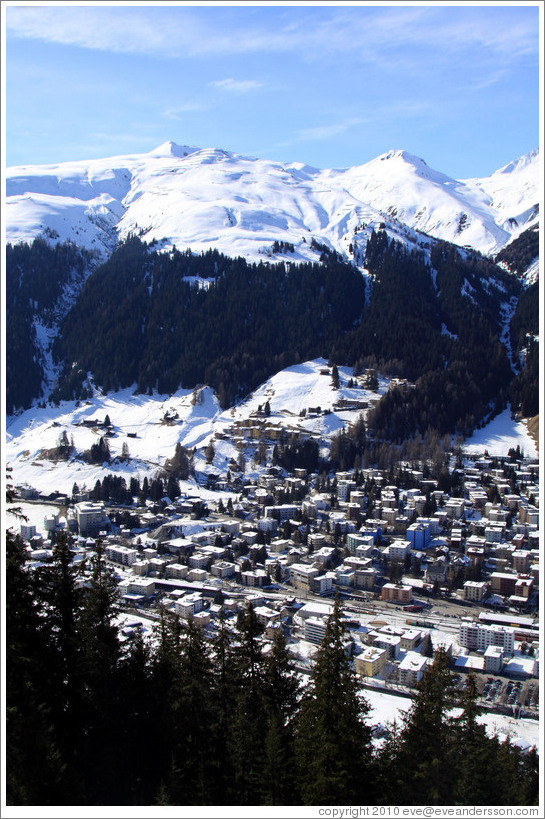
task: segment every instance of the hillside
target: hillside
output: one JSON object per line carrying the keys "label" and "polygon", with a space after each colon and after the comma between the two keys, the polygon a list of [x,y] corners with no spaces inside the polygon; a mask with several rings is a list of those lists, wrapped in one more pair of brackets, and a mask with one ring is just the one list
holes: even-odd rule
{"label": "hillside", "polygon": [[391,441],[431,428],[466,434],[510,400],[515,411],[536,413],[537,338],[528,307],[532,293],[517,306],[519,291],[538,276],[537,204],[539,155],[536,151],[504,167],[487,179],[453,180],[406,151],[392,151],[356,168],[321,170],[297,163],[285,164],[168,142],[147,154],[48,166],[12,168],[7,173],[7,408],[10,413],[40,400],[86,399],[92,382],[106,391],[134,387],[138,393],[172,393],[206,383],[215,390],[223,409],[234,404],[283,367],[318,357],[362,371],[368,366],[416,382],[411,400],[384,402],[373,418],[377,435]]}

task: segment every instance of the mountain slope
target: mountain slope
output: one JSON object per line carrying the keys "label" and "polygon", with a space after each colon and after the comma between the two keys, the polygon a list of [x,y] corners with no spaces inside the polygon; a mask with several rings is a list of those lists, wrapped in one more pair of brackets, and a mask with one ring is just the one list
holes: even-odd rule
{"label": "mountain slope", "polygon": [[229,255],[258,260],[272,255],[275,240],[293,245],[293,259],[315,260],[309,243],[314,238],[357,262],[372,230],[383,225],[391,237],[414,246],[427,241],[421,232],[487,253],[497,252],[511,239],[536,220],[539,195],[539,156],[537,151],[510,164],[488,178],[458,181],[428,167],[424,161],[404,151],[391,151],[363,165],[343,170],[321,170],[297,163],[286,164],[247,157],[217,149],[201,149],[168,142],[149,153],[44,166],[23,166],[6,169],[6,218],[8,242],[28,241],[45,232],[52,241],[68,239],[107,258],[117,242],[133,231],[171,247],[200,251],[213,247]]}

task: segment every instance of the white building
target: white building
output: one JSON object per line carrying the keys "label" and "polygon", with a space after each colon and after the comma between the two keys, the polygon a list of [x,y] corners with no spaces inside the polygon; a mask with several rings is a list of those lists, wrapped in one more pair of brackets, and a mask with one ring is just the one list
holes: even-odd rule
{"label": "white building", "polygon": [[421,680],[429,659],[419,653],[411,651],[408,651],[398,667],[398,678],[400,683],[413,688]]}
{"label": "white building", "polygon": [[22,540],[29,540],[36,535],[36,526],[32,524],[24,523],[20,523],[20,532]]}
{"label": "white building", "polygon": [[488,590],[488,585],[486,582],[472,581],[466,581],[464,584],[464,599],[468,601],[480,602],[487,596]]}
{"label": "white building", "polygon": [[504,663],[504,652],[503,648],[499,646],[489,645],[484,654],[484,671],[487,673],[491,673],[496,674],[500,673]]}
{"label": "white building", "polygon": [[236,572],[236,566],[234,563],[227,561],[217,561],[212,565],[211,570],[211,574],[217,577],[222,578],[227,578],[233,576]]}
{"label": "white building", "polygon": [[372,551],[374,547],[374,537],[371,535],[364,535],[357,533],[347,533],[346,543],[347,547],[352,554],[355,554],[357,549],[360,547],[364,547],[368,548]]}
{"label": "white building", "polygon": [[484,626],[474,622],[465,621],[460,626],[459,641],[461,646],[471,651],[481,651],[484,653],[489,646],[500,646],[506,654],[512,655],[514,652],[514,629],[497,625]]}
{"label": "white building", "polygon": [[76,515],[79,533],[85,536],[96,532],[109,525],[109,520],[105,513],[103,504],[84,501],[75,505]]}
{"label": "white building", "polygon": [[144,577],[136,577],[129,580],[128,591],[130,594],[141,595],[148,597],[155,593],[155,581],[152,579]]}
{"label": "white building", "polygon": [[320,645],[324,638],[327,626],[327,622],[325,618],[311,617],[305,620],[304,625],[304,630],[305,640]]}
{"label": "white building", "polygon": [[278,522],[275,518],[269,517],[265,517],[260,519],[256,521],[258,531],[272,534],[276,533],[278,526]]}
{"label": "white building", "polygon": [[320,595],[325,595],[332,591],[333,581],[336,577],[333,572],[328,572],[326,573],[315,577],[312,582],[312,587],[313,591]]}
{"label": "white building", "polygon": [[187,577],[189,569],[186,565],[178,563],[170,563],[166,568],[166,577],[172,579],[183,579]]}
{"label": "white building", "polygon": [[137,549],[132,549],[128,547],[116,544],[111,544],[105,547],[105,552],[106,558],[114,562],[124,565],[131,566],[139,560],[139,553]]}
{"label": "white building", "polygon": [[184,597],[177,601],[175,605],[177,614],[184,619],[188,619],[203,609],[203,599],[202,594],[198,592],[194,592],[186,595]]}
{"label": "white building", "polygon": [[407,540],[401,540],[397,541],[393,541],[388,548],[388,553],[391,560],[398,561],[404,561],[406,556],[410,553],[411,549],[411,543]]}
{"label": "white building", "polygon": [[294,563],[289,566],[289,576],[291,584],[296,588],[306,589],[310,589],[312,581],[319,575],[319,569],[308,564]]}

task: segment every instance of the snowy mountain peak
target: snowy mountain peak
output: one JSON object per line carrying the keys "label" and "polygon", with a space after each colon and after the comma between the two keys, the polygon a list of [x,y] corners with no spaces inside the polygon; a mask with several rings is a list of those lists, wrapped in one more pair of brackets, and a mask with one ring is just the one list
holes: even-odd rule
{"label": "snowy mountain peak", "polygon": [[539,149],[535,149],[518,158],[511,161],[503,167],[499,169],[492,175],[493,177],[500,174],[506,174],[515,173],[535,164],[537,172],[537,166],[539,162]]}
{"label": "snowy mountain peak", "polygon": [[312,238],[361,263],[368,232],[383,225],[391,237],[414,245],[427,240],[422,234],[474,248],[485,254],[495,253],[537,218],[535,206],[539,199],[539,167],[537,150],[484,179],[456,180],[428,166],[424,160],[404,150],[392,150],[358,167],[323,171],[301,163],[282,163],[246,156],[221,149],[179,145],[170,139],[148,153],[21,168],[6,169],[7,242],[31,241],[38,235],[61,241],[68,239],[108,257],[118,239],[135,232],[162,243],[162,247],[190,248],[196,253],[213,247],[226,254],[255,260],[274,256],[273,246],[279,241],[291,249],[293,260],[315,259]]}
{"label": "snowy mountain peak", "polygon": [[177,144],[171,140],[165,142],[147,154],[150,156],[155,157],[170,157],[183,158],[192,153],[198,152],[201,149],[191,146],[182,146]]}
{"label": "snowy mountain peak", "polygon": [[427,167],[427,163],[421,158],[415,155],[414,155],[403,149],[399,149],[395,150],[391,150],[377,158],[381,160],[387,160],[396,158],[400,158],[407,163],[418,167],[423,165]]}

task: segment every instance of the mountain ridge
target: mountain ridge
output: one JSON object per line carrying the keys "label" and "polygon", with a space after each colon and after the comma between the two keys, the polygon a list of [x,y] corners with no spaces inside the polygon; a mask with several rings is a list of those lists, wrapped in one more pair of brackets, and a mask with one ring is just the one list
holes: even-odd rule
{"label": "mountain ridge", "polygon": [[426,234],[490,255],[496,253],[537,220],[539,150],[534,151],[509,163],[487,178],[456,180],[430,167],[424,160],[402,149],[389,151],[364,164],[344,169],[317,169],[299,162],[287,163],[249,157],[218,148],[199,148],[168,141],[147,153],[37,166],[14,166],[6,171],[6,218],[8,242],[30,241],[38,235],[62,241],[68,239],[106,259],[118,241],[133,231],[164,244],[164,248],[190,248],[198,252],[213,247],[232,256],[240,255],[255,261],[271,255],[271,245],[277,240],[294,246],[294,260],[314,260],[308,244],[313,237],[355,263],[372,230],[384,227],[392,238],[413,245],[425,245]]}

